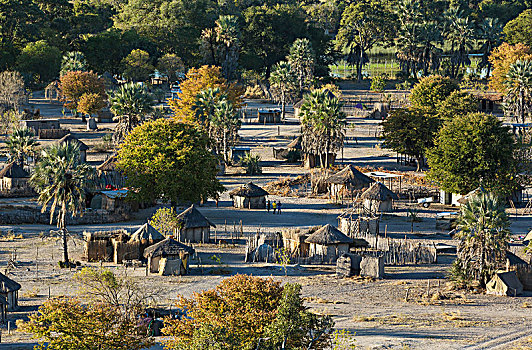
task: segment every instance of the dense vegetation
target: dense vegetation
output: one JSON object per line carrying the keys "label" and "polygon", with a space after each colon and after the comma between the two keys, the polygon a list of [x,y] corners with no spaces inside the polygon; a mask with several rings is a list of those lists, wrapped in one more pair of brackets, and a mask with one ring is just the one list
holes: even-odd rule
{"label": "dense vegetation", "polygon": [[425,75],[436,72],[455,78],[465,73],[464,67],[470,63],[469,53],[482,53],[481,65],[490,68],[489,53],[505,39],[510,43],[532,44],[529,27],[532,5],[531,1],[503,0],[440,0],[436,1],[404,0],[325,0],[271,0],[229,1],[197,0],[193,1],[99,0],[80,1],[54,0],[4,0],[0,5],[0,70],[19,70],[31,87],[42,87],[65,70],[91,70],[101,75],[106,72],[135,81],[145,81],[155,69],[173,79],[186,68],[207,64],[220,66],[227,80],[269,78],[274,65],[286,58],[297,73],[296,84],[300,89],[307,84],[309,71],[318,77],[327,76],[329,63],[341,58],[356,66],[359,79],[371,49],[385,49],[394,54],[401,63],[402,73],[405,79],[420,71]]}

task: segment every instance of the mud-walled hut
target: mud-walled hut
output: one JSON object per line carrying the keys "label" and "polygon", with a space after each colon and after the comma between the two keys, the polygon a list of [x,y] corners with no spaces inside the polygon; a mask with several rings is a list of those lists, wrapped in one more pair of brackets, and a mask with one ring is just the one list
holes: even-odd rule
{"label": "mud-walled hut", "polygon": [[0,273],[0,298],[5,298],[5,303],[0,302],[0,307],[4,308],[2,313],[5,318],[6,311],[12,311],[18,309],[18,292],[21,288],[21,285],[4,275],[5,274]]}
{"label": "mud-walled hut", "polygon": [[4,167],[0,172],[0,196],[5,197],[21,197],[32,196],[36,194],[32,187],[29,183],[30,174],[19,165],[15,162],[11,162]]}
{"label": "mud-walled hut", "polygon": [[102,189],[107,189],[112,190],[121,188],[125,186],[125,180],[123,174],[117,169],[116,164],[117,159],[115,154],[108,158],[101,164],[96,168],[100,185]]}
{"label": "mud-walled hut", "polygon": [[379,182],[375,182],[370,188],[363,192],[360,198],[363,199],[363,204],[365,209],[372,213],[381,212],[389,212],[393,211],[393,201],[398,200],[398,196],[390,190],[383,184]]}
{"label": "mud-walled hut", "polygon": [[305,242],[310,244],[309,257],[316,261],[320,261],[324,263],[334,263],[341,255],[349,252],[349,245],[354,241],[348,237],[332,225],[327,224],[310,235],[305,241]]}
{"label": "mud-walled hut", "polygon": [[86,153],[89,148],[87,145],[71,134],[68,134],[63,137],[57,141],[58,145],[66,142],[70,142],[78,145],[79,146],[80,154],[80,161],[82,162],[86,162],[87,160]]}
{"label": "mud-walled hut", "polygon": [[119,263],[123,260],[141,259],[146,248],[165,239],[165,236],[147,222],[133,233],[127,242],[115,242],[115,263]]}
{"label": "mud-walled hut", "polygon": [[345,168],[329,177],[326,181],[328,185],[330,198],[335,198],[336,201],[343,199],[347,196],[348,198],[353,199],[355,191],[370,187],[375,181],[361,172],[353,165],[349,164]]}
{"label": "mud-walled hut", "polygon": [[233,201],[233,206],[237,208],[258,209],[266,209],[266,197],[268,194],[268,192],[256,185],[250,182],[234,190],[229,193]]}
{"label": "mud-walled hut", "polygon": [[210,227],[217,227],[210,221],[198,210],[193,203],[191,206],[178,215],[176,219],[177,221],[176,237],[181,242],[206,243],[210,242]]}
{"label": "mud-walled hut", "polygon": [[158,273],[162,275],[183,275],[188,273],[190,256],[196,251],[193,248],[175,240],[171,237],[170,237],[148,247],[144,251],[144,257],[148,259],[148,268],[151,273]]}
{"label": "mud-walled hut", "polygon": [[127,231],[120,228],[120,230],[91,232],[84,232],[84,252],[82,258],[87,261],[92,262],[104,261],[108,262],[113,261],[115,242],[126,242],[129,237]]}

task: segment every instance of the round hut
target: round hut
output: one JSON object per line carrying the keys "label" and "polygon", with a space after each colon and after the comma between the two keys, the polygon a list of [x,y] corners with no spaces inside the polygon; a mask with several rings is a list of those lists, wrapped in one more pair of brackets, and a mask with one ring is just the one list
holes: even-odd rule
{"label": "round hut", "polygon": [[195,249],[175,240],[171,236],[161,241],[146,248],[144,252],[143,256],[148,259],[148,268],[151,273],[158,273],[162,275],[179,275],[186,274],[188,271],[189,256],[195,253]]}
{"label": "round hut", "polygon": [[[152,245],[165,239],[164,235],[148,223],[146,223],[143,225],[132,234],[129,240],[126,245],[122,247],[123,253],[119,254],[126,258],[125,255],[135,255],[132,253],[127,253],[130,252],[137,251],[137,257],[133,258],[141,258],[146,248]],[[119,251],[119,247],[115,247],[115,254]]]}
{"label": "round hut", "polygon": [[313,259],[323,261],[321,262],[333,263],[343,254],[349,252],[349,245],[354,241],[332,225],[327,224],[310,235],[304,242],[311,244],[310,245],[309,257]]}
{"label": "round hut", "polygon": [[177,216],[178,227],[176,231],[176,236],[180,242],[185,242],[206,243],[210,241],[210,227],[217,227],[210,221],[192,204],[192,205]]}
{"label": "round hut", "polygon": [[89,148],[88,146],[73,135],[72,134],[68,134],[63,137],[56,142],[59,144],[63,144],[61,143],[69,142],[77,144],[79,146],[80,154],[80,158],[81,162],[86,162],[87,157],[86,156],[87,151]]}
{"label": "round hut", "polygon": [[259,209],[266,209],[266,197],[269,193],[260,187],[250,182],[234,190],[229,193],[233,201],[233,206],[236,208]]}
{"label": "round hut", "polygon": [[361,197],[365,209],[372,213],[379,212],[389,212],[393,211],[393,200],[398,200],[398,196],[390,190],[383,184],[379,182],[375,182],[369,189],[362,193]]}
{"label": "round hut", "polygon": [[337,201],[343,198],[346,193],[352,200],[355,191],[367,188],[375,181],[361,172],[353,165],[349,164],[345,168],[329,177],[326,181],[329,189],[329,195]]}

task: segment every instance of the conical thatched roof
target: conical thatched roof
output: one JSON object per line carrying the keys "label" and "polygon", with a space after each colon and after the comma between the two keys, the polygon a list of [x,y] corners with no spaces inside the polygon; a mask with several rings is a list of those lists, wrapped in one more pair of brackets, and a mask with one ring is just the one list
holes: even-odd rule
{"label": "conical thatched roof", "polygon": [[286,149],[302,149],[302,143],[301,136],[298,136],[286,146]]}
{"label": "conical thatched roof", "polygon": [[236,189],[235,189],[230,192],[230,196],[251,197],[259,197],[268,195],[269,193],[260,187],[256,185],[251,182],[250,182]]}
{"label": "conical thatched roof", "polygon": [[96,168],[99,171],[113,171],[116,169],[116,165],[115,164],[117,160],[116,155],[115,153],[114,155],[113,155],[107,159],[101,164]]}
{"label": "conical thatched roof", "polygon": [[368,189],[362,193],[361,198],[364,199],[379,201],[397,200],[398,196],[390,190],[383,184],[379,182],[376,182]]}
{"label": "conical thatched roof", "polygon": [[524,239],[524,241],[532,241],[532,230],[529,232],[528,233]]}
{"label": "conical thatched roof", "polygon": [[328,183],[337,184],[341,184],[345,185],[350,184],[357,189],[361,189],[367,187],[375,181],[361,172],[352,165],[350,164],[345,167],[345,168],[333,175],[328,178],[327,181]]}
{"label": "conical thatched roof", "polygon": [[18,290],[22,287],[21,286],[20,284],[12,280],[6,276],[4,274],[0,273],[0,293],[4,293],[13,292]]}
{"label": "conical thatched roof", "polygon": [[151,242],[159,241],[163,240],[165,237],[161,233],[148,223],[143,224],[138,230],[133,233],[129,241],[129,242],[142,241],[153,241]]}
{"label": "conical thatched roof", "polygon": [[71,134],[68,134],[64,136],[64,137],[57,141],[57,143],[62,144],[60,143],[68,142],[77,143],[79,146],[80,151],[85,151],[89,149],[89,148],[87,145]]}
{"label": "conical thatched roof", "polygon": [[0,178],[28,178],[30,174],[26,171],[20,166],[14,162],[11,162],[3,168],[0,172]]}
{"label": "conical thatched roof", "polygon": [[343,243],[351,243],[354,241],[332,225],[328,224],[316,231],[305,240],[306,243],[314,243],[322,245],[329,245]]}
{"label": "conical thatched roof", "polygon": [[152,257],[174,255],[179,255],[180,251],[184,251],[192,254],[196,251],[193,248],[186,245],[177,241],[172,238],[168,238],[150,246],[145,249],[143,254],[145,258]]}
{"label": "conical thatched roof", "polygon": [[189,208],[185,210],[177,216],[177,219],[183,229],[202,227],[210,227],[208,226],[217,227],[213,223],[206,218],[195,206],[193,203]]}

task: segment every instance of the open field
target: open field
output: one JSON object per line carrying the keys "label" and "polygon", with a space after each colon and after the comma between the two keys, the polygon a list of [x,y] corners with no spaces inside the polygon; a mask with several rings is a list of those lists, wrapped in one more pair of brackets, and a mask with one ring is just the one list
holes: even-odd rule
{"label": "open field", "polygon": [[[227,190],[222,196],[218,208],[213,201],[207,203],[199,210],[217,226],[215,236],[221,244],[196,245],[198,256],[193,260],[191,275],[173,277],[153,275],[145,276],[145,269],[128,269],[107,262],[102,265],[121,273],[126,273],[144,285],[160,292],[160,306],[170,307],[177,297],[213,287],[229,274],[243,273],[300,283],[308,307],[318,312],[333,315],[337,327],[356,333],[356,344],[363,349],[532,349],[532,292],[515,298],[489,296],[477,293],[469,294],[450,290],[445,280],[453,255],[440,255],[437,265],[387,266],[385,280],[362,278],[336,279],[334,266],[300,265],[289,266],[286,275],[277,264],[244,264],[245,238],[258,232],[277,232],[287,227],[337,224],[337,217],[345,208],[329,202],[327,198],[286,197],[270,196],[270,200],[280,200],[283,204],[283,215],[274,215],[263,210],[242,210],[232,208],[227,192],[239,185],[251,181],[261,186],[282,177],[302,175],[308,172],[298,165],[286,164],[273,158],[272,147],[284,147],[301,131],[296,119],[289,117],[288,123],[281,125],[262,125],[245,123],[240,131],[241,145],[251,147],[253,153],[261,154],[264,175],[253,177],[235,174],[219,177]],[[21,310],[8,315],[10,320],[23,317],[35,310],[48,296],[73,295],[76,290],[72,277],[76,270],[58,269],[57,262],[62,250],[59,240],[41,235],[54,227],[46,225],[20,225],[16,226],[0,226],[0,270],[4,269],[9,258],[15,251],[19,267],[9,275],[23,286],[20,295]],[[351,163],[358,166],[413,172],[412,168],[397,164],[395,152],[380,148],[381,141],[376,138],[380,121],[349,117],[348,142],[337,163]],[[382,218],[380,230],[390,237],[411,239],[426,242],[456,244],[449,236],[435,229],[435,212],[457,209],[436,204],[420,211],[421,222],[415,222],[413,234],[407,219],[407,203],[399,201],[397,211]],[[47,104],[40,100],[31,100],[33,106],[40,109],[43,116],[60,118],[62,126],[70,129],[84,142],[93,147],[105,133],[111,133],[115,125],[111,123],[100,124],[98,132],[87,132],[79,120],[63,118],[60,106]],[[157,209],[152,208],[139,211],[131,221],[111,224],[71,226],[70,251],[74,260],[80,260],[83,248],[81,232],[122,228],[134,231]],[[8,334],[3,329],[0,349],[27,348],[32,341],[27,335],[16,332]],[[532,229],[532,216],[511,216],[513,237],[523,235]],[[94,165],[100,164],[110,153],[92,153],[88,152],[88,161]],[[242,220],[243,237],[232,238],[231,233]],[[248,108],[256,108],[263,105],[249,100]],[[221,264],[208,259],[213,255],[220,256]],[[4,237],[8,230],[12,230],[15,237]],[[101,264],[81,262],[82,266]],[[0,203],[16,200],[0,200]]]}

